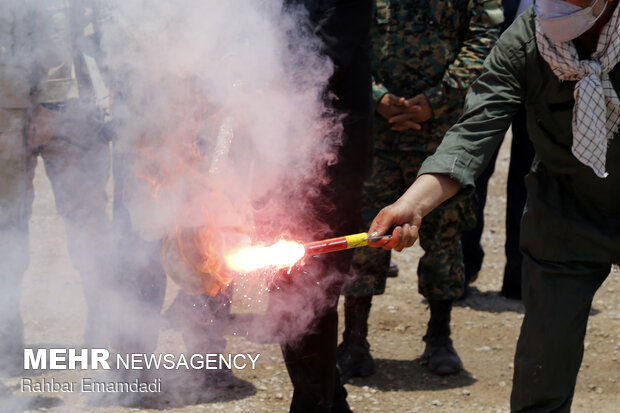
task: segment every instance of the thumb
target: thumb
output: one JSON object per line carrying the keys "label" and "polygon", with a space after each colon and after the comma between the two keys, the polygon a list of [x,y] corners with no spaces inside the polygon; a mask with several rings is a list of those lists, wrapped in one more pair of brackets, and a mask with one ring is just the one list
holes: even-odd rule
{"label": "thumb", "polygon": [[411,98],[406,100],[405,103],[405,104],[407,107],[411,107],[419,104],[419,100],[418,96],[415,96]]}
{"label": "thumb", "polygon": [[372,222],[370,226],[369,231],[370,236],[376,236],[385,235],[392,226],[392,220],[387,207],[382,209]]}
{"label": "thumb", "polygon": [[403,97],[401,97],[391,94],[389,94],[389,98],[388,100],[390,105],[399,106],[403,104],[404,104],[405,100]]}

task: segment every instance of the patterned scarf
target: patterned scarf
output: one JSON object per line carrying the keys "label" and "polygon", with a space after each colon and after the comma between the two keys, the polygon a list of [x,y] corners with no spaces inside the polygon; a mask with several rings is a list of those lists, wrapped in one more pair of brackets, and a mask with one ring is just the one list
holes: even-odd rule
{"label": "patterned scarf", "polygon": [[577,81],[574,92],[575,104],[573,111],[572,129],[573,133],[572,153],[582,163],[592,168],[598,177],[605,178],[608,174],[605,169],[606,157],[608,144],[620,127],[620,101],[610,80],[609,73],[620,60],[620,6],[617,5],[612,17],[602,30],[597,47],[590,60],[579,60],[577,51],[572,41],[560,42],[553,42],[545,36],[536,18],[536,38],[538,50],[553,72],[560,80]]}

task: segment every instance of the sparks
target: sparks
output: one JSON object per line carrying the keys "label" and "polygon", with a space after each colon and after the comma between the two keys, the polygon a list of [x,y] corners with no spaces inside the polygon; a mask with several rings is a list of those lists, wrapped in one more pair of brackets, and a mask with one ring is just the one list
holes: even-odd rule
{"label": "sparks", "polygon": [[227,267],[232,270],[241,273],[247,273],[268,267],[281,268],[291,267],[297,263],[305,254],[305,248],[303,244],[297,242],[281,240],[275,244],[265,247],[259,247],[259,246],[243,248],[233,253],[226,255],[225,259]]}

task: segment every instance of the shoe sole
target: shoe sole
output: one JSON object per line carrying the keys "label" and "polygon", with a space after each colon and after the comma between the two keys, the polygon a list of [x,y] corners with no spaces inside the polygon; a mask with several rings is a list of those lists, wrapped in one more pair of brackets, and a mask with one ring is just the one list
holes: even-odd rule
{"label": "shoe sole", "polygon": [[341,381],[345,382],[352,378],[362,378],[370,376],[376,373],[376,366],[372,366],[356,365],[345,372],[341,374]]}
{"label": "shoe sole", "polygon": [[427,365],[428,370],[432,373],[441,376],[452,375],[460,373],[463,369],[462,366],[458,367],[450,366],[440,366],[432,369]]}

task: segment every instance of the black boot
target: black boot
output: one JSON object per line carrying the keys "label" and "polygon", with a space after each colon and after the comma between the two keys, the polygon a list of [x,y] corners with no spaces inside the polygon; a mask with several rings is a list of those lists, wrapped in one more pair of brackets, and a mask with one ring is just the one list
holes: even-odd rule
{"label": "black boot", "polygon": [[367,340],[368,323],[368,319],[370,311],[372,296],[361,297],[345,296],[345,329],[343,335],[343,341],[338,347],[338,356],[337,360],[342,382],[346,382],[353,377],[366,377],[376,373],[376,367],[369,350],[369,344]]}
{"label": "black boot", "polygon": [[399,268],[397,264],[395,262],[391,261],[390,260],[390,264],[388,270],[386,274],[387,277],[391,277],[393,278],[398,276],[399,272]]}
{"label": "black boot", "polygon": [[462,363],[452,344],[450,337],[450,316],[452,305],[452,301],[446,300],[429,300],[431,316],[428,325],[428,329],[426,335],[422,338],[426,343],[425,350],[421,358],[422,363],[426,365],[431,372],[438,375],[444,375],[455,374],[459,372],[463,369]]}

